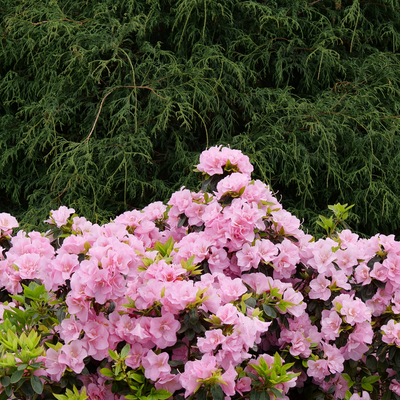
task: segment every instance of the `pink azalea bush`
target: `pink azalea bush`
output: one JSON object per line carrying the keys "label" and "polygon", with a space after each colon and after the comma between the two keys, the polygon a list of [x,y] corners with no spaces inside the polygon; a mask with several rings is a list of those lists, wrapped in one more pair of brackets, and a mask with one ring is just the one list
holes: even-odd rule
{"label": "pink azalea bush", "polygon": [[288,399],[307,398],[356,399],[397,398],[400,394],[400,243],[392,236],[378,235],[365,240],[347,229],[319,241],[303,231],[299,219],[284,209],[266,184],[251,178],[252,164],[240,151],[218,146],[203,152],[197,168],[205,177],[201,191],[193,192],[185,188],[173,194],[167,205],[157,201],[140,210],[127,211],[107,224],[100,226],[74,214],[74,209],[63,207],[50,212],[50,230],[44,233],[19,231],[14,237],[11,232],[19,225],[11,215],[0,214],[1,255],[0,266],[0,285],[7,298],[0,306],[0,339],[2,354],[0,361],[0,399],[29,398],[29,393],[44,398],[53,398],[75,386],[81,388],[82,399],[207,399]]}

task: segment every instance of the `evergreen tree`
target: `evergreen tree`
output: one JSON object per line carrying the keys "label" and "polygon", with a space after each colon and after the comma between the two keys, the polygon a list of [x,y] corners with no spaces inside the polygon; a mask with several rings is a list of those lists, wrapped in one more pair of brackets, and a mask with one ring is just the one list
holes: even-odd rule
{"label": "evergreen tree", "polygon": [[397,52],[400,41],[400,2],[396,0],[361,1],[357,0],[276,1],[200,0],[106,0],[99,2],[84,0],[3,0],[0,9],[1,38],[0,53],[0,208],[17,216],[26,228],[36,225],[60,205],[67,205],[94,222],[103,222],[125,210],[168,198],[169,194],[184,185],[192,188],[195,182],[193,168],[201,151],[219,143],[242,150],[256,167],[254,177],[268,182],[282,197],[284,205],[311,226],[316,216],[336,202],[355,204],[354,211],[358,218],[352,226],[367,234],[400,232],[400,150],[399,127],[400,64]]}

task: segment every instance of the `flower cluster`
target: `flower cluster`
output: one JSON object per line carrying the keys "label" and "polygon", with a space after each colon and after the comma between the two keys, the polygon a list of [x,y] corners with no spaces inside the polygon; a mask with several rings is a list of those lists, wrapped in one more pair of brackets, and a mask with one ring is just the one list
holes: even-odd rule
{"label": "flower cluster", "polygon": [[[46,233],[19,231],[14,237],[11,230],[19,225],[11,215],[0,214],[0,229],[4,249],[0,265],[0,280],[3,290],[13,296],[13,302],[0,305],[1,319],[26,310],[20,294],[29,282],[41,282],[52,300],[57,318],[43,338],[44,351],[32,361],[40,366],[40,378],[48,387],[69,377],[84,386],[89,399],[131,399],[129,390],[137,393],[139,382],[157,398],[179,398],[194,395],[231,399],[250,396],[289,399],[290,393],[303,393],[311,399],[319,391],[336,399],[369,399],[384,391],[400,393],[400,326],[398,322],[400,306],[400,243],[392,236],[377,235],[365,240],[348,230],[343,230],[332,237],[318,240],[303,231],[299,220],[283,208],[267,185],[258,180],[251,180],[252,167],[247,156],[238,151],[218,146],[203,152],[197,170],[205,174],[205,184],[199,193],[184,188],[173,194],[167,205],[156,201],[142,210],[127,211],[102,227],[74,214],[74,209],[63,207],[52,211],[48,222],[54,227]],[[10,398],[11,384],[7,378],[8,355],[3,357],[0,381]]]}

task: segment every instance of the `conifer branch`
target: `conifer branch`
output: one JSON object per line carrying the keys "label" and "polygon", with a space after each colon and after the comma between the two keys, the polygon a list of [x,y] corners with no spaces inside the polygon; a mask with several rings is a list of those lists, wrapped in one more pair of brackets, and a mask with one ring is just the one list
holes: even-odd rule
{"label": "conifer branch", "polygon": [[92,134],[94,130],[98,120],[104,102],[107,97],[116,90],[119,89],[123,88],[134,89],[147,89],[151,91],[157,96],[166,101],[168,101],[169,100],[165,98],[156,93],[154,89],[148,86],[121,86],[113,89],[103,97],[102,101],[101,101],[98,113],[97,113],[95,121],[89,134],[83,141],[82,143],[88,141]]}

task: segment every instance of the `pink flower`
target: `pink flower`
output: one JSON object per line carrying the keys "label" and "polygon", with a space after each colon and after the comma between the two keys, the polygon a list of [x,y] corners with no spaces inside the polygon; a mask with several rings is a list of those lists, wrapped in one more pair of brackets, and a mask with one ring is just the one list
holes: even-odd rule
{"label": "pink flower", "polygon": [[225,275],[220,275],[219,279],[220,285],[219,289],[217,291],[221,298],[222,302],[229,303],[236,300],[245,293],[246,293],[247,289],[240,278],[233,279],[223,276]]}
{"label": "pink flower", "polygon": [[67,208],[66,206],[62,206],[57,210],[51,210],[50,213],[50,219],[43,222],[45,222],[56,225],[59,228],[64,225],[66,225],[71,214],[75,213],[75,210],[72,208]]}
{"label": "pink flower", "polygon": [[152,340],[159,348],[163,349],[167,347],[172,346],[176,343],[177,339],[176,334],[181,327],[180,321],[177,321],[172,313],[166,313],[161,317],[156,317],[151,319],[150,324],[150,332],[152,336]]}
{"label": "pink flower", "polygon": [[61,339],[63,339],[65,343],[68,343],[79,338],[81,332],[83,327],[82,323],[79,321],[75,320],[74,316],[73,315],[69,318],[67,318],[62,321],[59,332]]}
{"label": "pink flower", "polygon": [[233,396],[235,393],[235,379],[238,374],[232,364],[231,364],[227,370],[226,371],[226,372],[221,375],[221,380],[225,383],[220,385],[224,393],[228,396]]}
{"label": "pink flower", "polygon": [[131,345],[129,355],[130,357],[126,359],[125,363],[130,367],[134,369],[138,368],[141,364],[143,356],[145,352],[145,351],[142,346],[138,343],[133,343],[135,344]]}
{"label": "pink flower", "polygon": [[332,262],[336,260],[336,255],[333,251],[332,248],[337,246],[337,243],[332,240],[328,238],[324,240],[320,239],[312,246],[313,248],[312,252],[315,258],[309,260],[309,264],[313,267],[317,269],[319,273],[324,273],[328,268]]}
{"label": "pink flower", "polygon": [[79,340],[75,340],[68,345],[64,345],[61,350],[62,352],[58,359],[58,361],[66,365],[78,374],[81,373],[84,367],[84,361],[83,363],[84,358],[88,356],[87,352],[83,346],[82,342]]}
{"label": "pink flower", "polygon": [[214,175],[223,173],[223,168],[229,159],[232,166],[236,167],[236,170],[244,174],[250,175],[253,170],[253,167],[250,163],[248,156],[244,155],[238,150],[228,148],[224,147],[221,149],[222,146],[214,146],[207,150],[202,152],[200,156],[200,162],[197,166],[198,170],[207,174],[211,176]]}
{"label": "pink flower", "polygon": [[342,307],[340,310],[341,315],[345,316],[345,321],[351,325],[353,325],[356,323],[361,323],[367,321],[371,322],[371,311],[362,300],[357,298],[353,299],[344,299],[342,303]]}
{"label": "pink flower", "polygon": [[370,270],[366,264],[364,263],[360,263],[355,269],[355,273],[354,275],[357,283],[362,283],[362,285],[366,285],[371,283]]}
{"label": "pink flower", "polygon": [[275,228],[278,233],[283,229],[284,234],[289,235],[296,235],[300,228],[300,220],[289,212],[285,210],[281,209],[281,210],[271,212],[272,218],[275,226],[276,223],[276,228]]}
{"label": "pink flower", "polygon": [[229,303],[222,306],[218,309],[216,315],[219,319],[220,318],[222,324],[230,325],[235,324],[238,320],[238,310],[233,304]]}
{"label": "pink flower", "polygon": [[108,341],[109,333],[106,326],[96,321],[92,321],[85,322],[84,329],[85,335],[82,342],[85,343],[87,349],[88,355],[90,355],[97,360],[101,360],[108,356],[109,341]]}
{"label": "pink flower", "polygon": [[310,299],[320,299],[325,301],[329,299],[331,295],[331,291],[328,286],[332,284],[331,283],[328,279],[325,278],[323,274],[319,274],[317,277],[310,282],[310,286],[311,290],[309,294]]}
{"label": "pink flower", "polygon": [[223,173],[223,169],[222,167],[226,164],[226,160],[220,150],[222,146],[214,146],[207,150],[202,152],[199,159],[200,163],[196,166],[198,170],[207,174],[211,176],[214,175]]}
{"label": "pink flower", "polygon": [[15,262],[19,269],[19,274],[22,279],[32,279],[39,278],[41,259],[41,255],[34,253],[29,253],[21,256],[16,259]]}
{"label": "pink flower", "polygon": [[395,379],[393,379],[390,384],[389,386],[389,390],[390,390],[399,396],[400,396],[400,383]]}
{"label": "pink flower", "polygon": [[315,361],[311,360],[308,360],[307,365],[308,366],[307,375],[314,378],[318,381],[323,381],[326,376],[330,375],[330,373],[328,369],[328,361],[323,359],[320,359]]}
{"label": "pink flower", "polygon": [[339,331],[341,326],[342,320],[336,311],[332,310],[323,310],[322,312],[321,327],[321,331],[322,335],[325,340],[335,340],[339,335]]}
{"label": "pink flower", "polygon": [[167,353],[161,353],[157,355],[151,349],[147,354],[142,360],[142,364],[145,370],[145,377],[150,380],[155,381],[161,377],[162,375],[170,373],[171,369],[170,365],[168,363],[169,357]]}
{"label": "pink flower", "polygon": [[285,291],[283,295],[283,300],[292,303],[292,305],[288,306],[287,312],[292,315],[298,317],[302,315],[307,307],[306,303],[303,302],[303,296],[300,292],[295,292],[293,288],[289,287]]}
{"label": "pink flower", "polygon": [[311,355],[310,342],[307,338],[305,338],[302,332],[297,331],[292,333],[291,344],[289,350],[290,354],[294,356],[298,356],[300,355],[305,358],[307,358]]}
{"label": "pink flower", "polygon": [[185,397],[187,397],[194,393],[198,386],[201,386],[201,382],[198,380],[204,380],[211,377],[213,373],[217,368],[217,362],[216,358],[212,355],[205,354],[201,360],[192,361],[188,361],[185,365],[185,370],[180,376],[180,382],[185,390]]}
{"label": "pink flower", "polygon": [[0,213],[0,236],[7,236],[11,235],[13,229],[19,226],[18,222],[15,217],[14,217],[7,213]]}
{"label": "pink flower", "polygon": [[223,334],[221,329],[216,329],[214,330],[205,332],[205,338],[198,338],[197,343],[197,345],[199,349],[202,353],[209,353],[216,349],[218,345],[219,345],[225,342],[226,338]]}
{"label": "pink flower", "polygon": [[44,361],[45,365],[46,371],[50,378],[54,381],[60,381],[61,378],[66,368],[66,364],[64,363],[59,360],[61,353],[61,348],[58,352],[51,348],[49,348],[46,353],[46,356]]}
{"label": "pink flower", "polygon": [[243,396],[243,392],[247,392],[251,390],[251,378],[247,377],[243,377],[238,380],[236,384],[236,391],[242,396]]}
{"label": "pink flower", "polygon": [[370,273],[370,275],[371,277],[383,282],[386,282],[388,277],[388,271],[386,266],[378,262],[375,262],[374,265],[373,269]]}
{"label": "pink flower", "polygon": [[[368,392],[364,391],[362,391],[362,395],[361,397],[358,393],[354,393],[349,399],[350,400],[370,400],[370,396]],[[389,390],[391,390],[390,387]]]}
{"label": "pink flower", "polygon": [[279,249],[279,255],[273,260],[274,270],[274,278],[290,278],[292,274],[296,271],[296,264],[300,261],[300,257],[299,248],[293,243],[289,240],[285,238],[282,242],[276,245],[277,249]]}
{"label": "pink flower", "polygon": [[223,195],[228,193],[231,194],[238,194],[244,188],[246,188],[250,181],[249,176],[239,173],[234,173],[224,178],[218,182],[217,187],[217,191],[216,195],[217,199],[221,199]]}
{"label": "pink flower", "polygon": [[343,366],[344,361],[345,361],[343,356],[339,349],[336,348],[336,346],[333,346],[326,343],[323,343],[323,347],[325,355],[326,358],[327,356],[328,362],[328,367],[330,371],[332,374],[337,373],[341,373],[344,369],[344,364]]}
{"label": "pink flower", "polygon": [[155,388],[158,390],[163,389],[169,391],[170,393],[174,393],[176,391],[182,388],[182,386],[179,380],[179,375],[175,375],[170,373],[163,373],[162,375],[155,384]]}
{"label": "pink flower", "polygon": [[257,269],[261,259],[257,246],[251,246],[247,243],[245,243],[242,249],[236,253],[237,258],[238,260],[238,264],[241,268],[241,271],[247,271],[253,268]]}
{"label": "pink flower", "polygon": [[87,302],[85,298],[79,296],[75,297],[73,292],[72,291],[67,295],[66,302],[66,303],[68,307],[68,311],[71,315],[75,315],[80,321],[85,322],[86,322],[88,318],[89,306],[90,305],[88,301]]}

